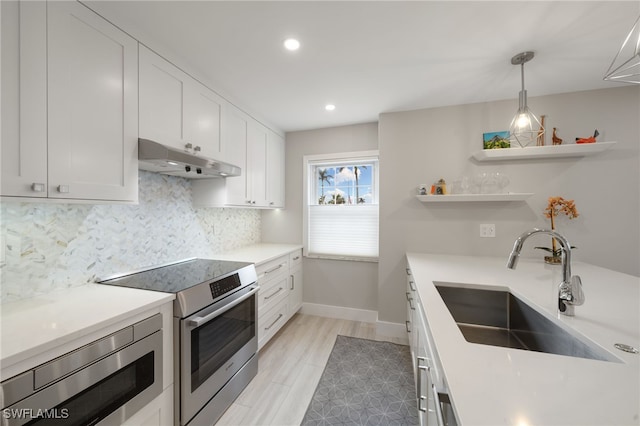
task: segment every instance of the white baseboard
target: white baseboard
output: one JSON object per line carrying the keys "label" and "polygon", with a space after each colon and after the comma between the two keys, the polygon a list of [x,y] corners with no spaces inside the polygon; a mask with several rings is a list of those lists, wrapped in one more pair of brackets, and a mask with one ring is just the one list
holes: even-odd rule
{"label": "white baseboard", "polygon": [[327,305],[308,303],[304,303],[300,311],[303,314],[313,315],[332,318],[366,322],[373,323],[377,322],[377,311],[366,310],[351,308]]}
{"label": "white baseboard", "polygon": [[409,343],[407,332],[405,324],[394,323],[381,321],[376,321],[376,331],[379,335],[397,338],[402,340],[407,346]]}
{"label": "white baseboard", "polygon": [[376,332],[380,335],[401,339],[408,345],[408,339],[405,324],[378,321],[378,312],[376,311],[351,308],[327,305],[308,303],[303,303],[300,313],[305,314],[332,318],[366,322],[376,324]]}

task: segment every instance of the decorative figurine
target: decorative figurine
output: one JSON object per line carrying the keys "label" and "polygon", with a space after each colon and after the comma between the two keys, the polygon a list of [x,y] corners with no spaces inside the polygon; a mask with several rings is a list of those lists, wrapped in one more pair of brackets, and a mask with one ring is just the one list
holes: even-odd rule
{"label": "decorative figurine", "polygon": [[558,145],[562,144],[563,139],[559,138],[556,133],[557,130],[554,126],[552,136],[552,144],[554,145]]}
{"label": "decorative figurine", "polygon": [[541,123],[540,128],[537,134],[536,141],[536,146],[544,146],[545,144],[545,115],[541,115]]}
{"label": "decorative figurine", "polygon": [[431,194],[434,195],[446,195],[447,193],[446,187],[446,183],[444,179],[439,179],[435,184],[431,186]]}
{"label": "decorative figurine", "polygon": [[577,144],[590,143],[594,143],[596,142],[596,138],[599,134],[598,130],[597,129],[594,131],[594,135],[592,137],[584,138],[576,138],[576,142]]}

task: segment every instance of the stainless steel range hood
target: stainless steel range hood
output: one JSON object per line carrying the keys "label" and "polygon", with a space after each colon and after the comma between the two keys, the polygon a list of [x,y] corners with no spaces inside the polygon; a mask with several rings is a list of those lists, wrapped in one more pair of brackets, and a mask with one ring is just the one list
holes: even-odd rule
{"label": "stainless steel range hood", "polygon": [[138,151],[139,169],[175,176],[191,179],[216,178],[223,178],[237,176],[241,176],[241,168],[237,166],[198,155],[193,154],[146,139],[139,138],[138,143]]}

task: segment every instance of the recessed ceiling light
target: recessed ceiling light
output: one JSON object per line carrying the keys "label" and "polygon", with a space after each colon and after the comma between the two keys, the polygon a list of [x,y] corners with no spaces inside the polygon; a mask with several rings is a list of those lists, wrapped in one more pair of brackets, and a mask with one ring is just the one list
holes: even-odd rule
{"label": "recessed ceiling light", "polygon": [[287,50],[291,51],[295,51],[299,49],[300,47],[300,43],[297,39],[291,38],[284,40],[284,46]]}
{"label": "recessed ceiling light", "polygon": [[327,104],[325,107],[325,108],[327,111],[331,111],[335,110],[336,106],[332,104]]}

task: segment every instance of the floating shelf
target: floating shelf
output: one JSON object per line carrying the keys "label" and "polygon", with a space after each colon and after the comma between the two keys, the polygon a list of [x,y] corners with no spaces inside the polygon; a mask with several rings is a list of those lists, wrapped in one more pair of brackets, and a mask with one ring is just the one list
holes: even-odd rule
{"label": "floating shelf", "polygon": [[556,145],[544,146],[536,146],[521,148],[487,149],[479,151],[473,154],[473,158],[479,161],[498,161],[524,159],[553,158],[568,157],[577,157],[593,155],[609,149],[614,146],[617,142],[595,142],[597,143]]}
{"label": "floating shelf", "polygon": [[513,201],[521,201],[525,200],[533,195],[533,193],[503,193],[499,194],[462,194],[440,195],[418,195],[416,196],[419,201],[429,203],[433,202],[437,203],[458,202],[490,202]]}

